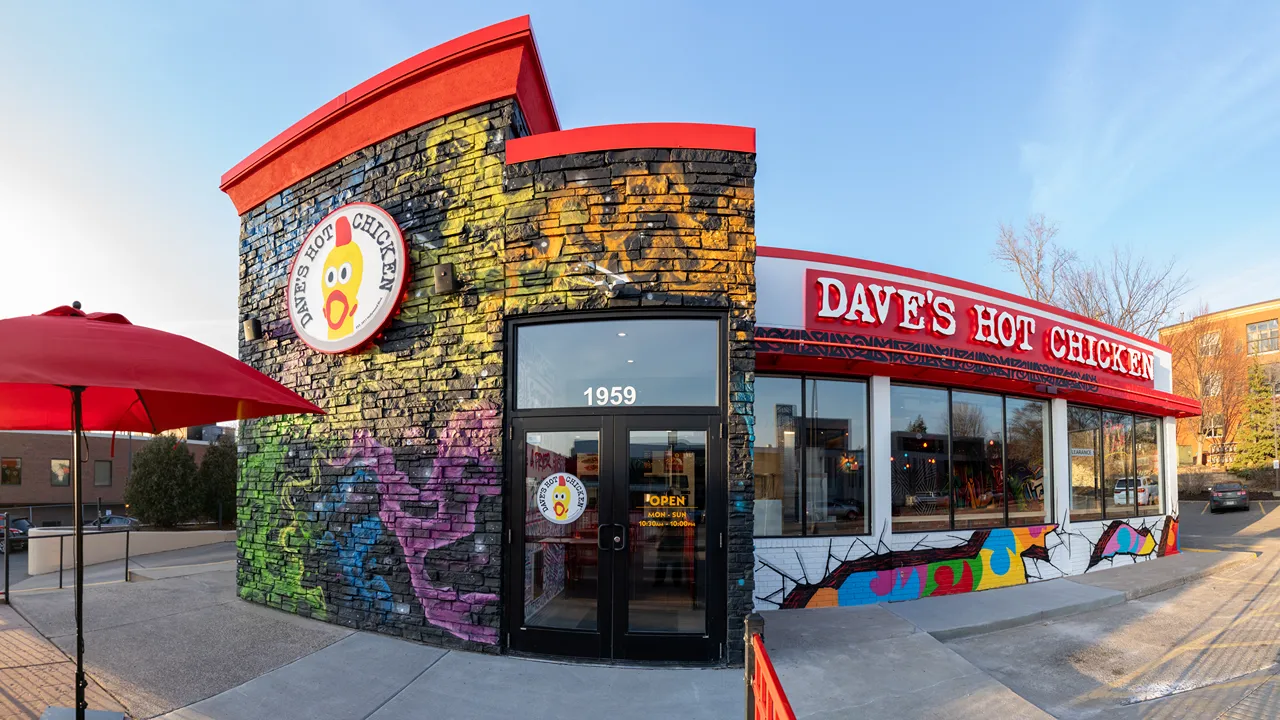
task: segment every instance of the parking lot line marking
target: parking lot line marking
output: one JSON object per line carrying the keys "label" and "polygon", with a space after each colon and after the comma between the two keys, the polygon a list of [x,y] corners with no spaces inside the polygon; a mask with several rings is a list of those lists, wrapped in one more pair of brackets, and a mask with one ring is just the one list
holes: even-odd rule
{"label": "parking lot line marking", "polygon": [[1205,514],[1208,510],[1209,504],[1210,503],[1206,502],[1204,507],[1201,512],[1201,514]]}

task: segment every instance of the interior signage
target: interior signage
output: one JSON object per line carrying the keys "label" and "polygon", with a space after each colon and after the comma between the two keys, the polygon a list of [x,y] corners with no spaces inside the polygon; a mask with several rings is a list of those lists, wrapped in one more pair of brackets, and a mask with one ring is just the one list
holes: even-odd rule
{"label": "interior signage", "polygon": [[688,497],[680,494],[662,493],[644,493],[642,500],[643,517],[639,522],[640,527],[692,527],[696,524],[689,516]]}
{"label": "interior signage", "polygon": [[397,309],[406,277],[407,251],[403,237],[395,220],[382,208],[366,203],[353,203],[341,207],[324,218],[309,232],[295,257],[289,273],[287,298],[290,321],[299,338],[315,350],[327,353],[339,353],[359,348],[374,337],[390,319]]}
{"label": "interior signage", "polygon": [[853,332],[900,339],[914,338],[953,348],[976,349],[1012,356],[1022,356],[1043,363],[1122,376],[1131,382],[1153,385],[1154,354],[1120,340],[1002,305],[997,299],[974,299],[968,295],[900,282],[891,282],[845,273],[808,268],[805,307],[806,326],[812,329]]}

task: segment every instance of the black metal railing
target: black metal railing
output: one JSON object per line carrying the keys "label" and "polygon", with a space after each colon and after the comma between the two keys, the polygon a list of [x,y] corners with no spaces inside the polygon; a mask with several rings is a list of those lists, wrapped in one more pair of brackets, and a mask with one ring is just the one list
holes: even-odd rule
{"label": "black metal railing", "polygon": [[[42,532],[37,535],[28,535],[28,548],[34,540],[41,540],[59,538],[58,581],[58,589],[64,589],[64,578],[65,538],[74,537],[74,531],[62,533],[54,533]],[[124,533],[125,537],[124,572],[124,582],[131,582],[130,565],[130,540],[133,529],[129,527],[122,528],[98,528],[85,533],[86,537],[91,537],[100,535]],[[74,568],[79,559],[73,559],[72,569]]]}
{"label": "black metal railing", "polygon": [[8,512],[0,513],[0,518],[2,518],[2,528],[3,537],[0,541],[4,545],[0,550],[3,550],[3,569],[4,573],[3,588],[3,602],[8,605],[10,601],[10,558],[12,546],[10,540],[10,527],[9,523],[10,515]]}

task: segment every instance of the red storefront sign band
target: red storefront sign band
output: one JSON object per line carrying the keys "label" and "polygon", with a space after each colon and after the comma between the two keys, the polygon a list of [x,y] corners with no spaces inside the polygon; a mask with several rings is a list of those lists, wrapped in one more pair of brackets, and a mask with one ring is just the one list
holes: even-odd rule
{"label": "red storefront sign band", "polygon": [[810,269],[806,271],[805,319],[807,328],[828,331],[850,330],[871,336],[897,339],[924,338],[939,346],[969,350],[978,349],[1021,357],[1065,369],[1084,368],[1103,371],[1124,377],[1131,383],[1150,388],[1154,387],[1154,354],[1053,318],[1007,307],[986,299],[977,299],[948,290],[940,291],[922,286],[852,274]]}

